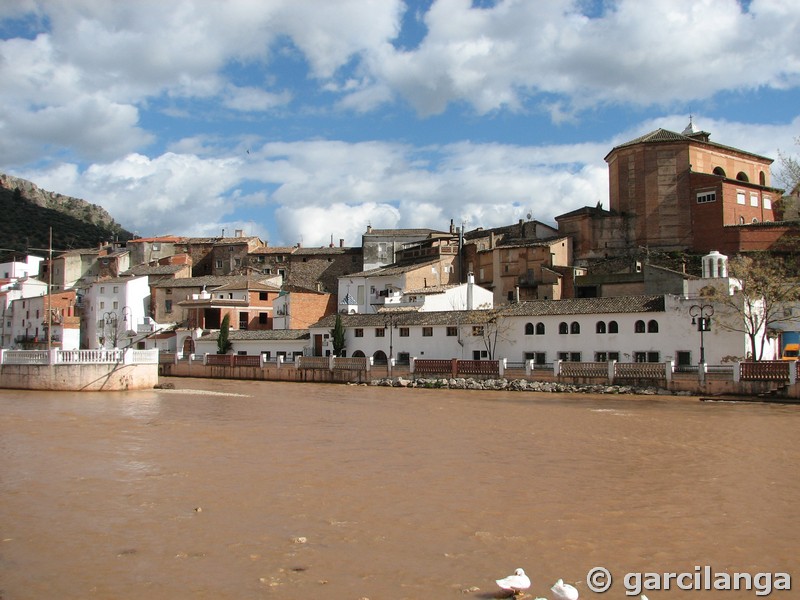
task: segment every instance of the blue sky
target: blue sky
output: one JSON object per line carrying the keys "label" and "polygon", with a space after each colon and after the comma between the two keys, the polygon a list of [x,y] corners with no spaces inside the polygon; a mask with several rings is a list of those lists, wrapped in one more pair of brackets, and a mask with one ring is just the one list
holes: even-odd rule
{"label": "blue sky", "polygon": [[616,145],[662,127],[680,132],[692,118],[715,141],[778,159],[779,151],[796,157],[800,151],[800,6],[796,0],[544,0],[229,0],[140,0],[131,3],[102,0],[11,0],[0,7],[0,171],[30,179],[42,188],[86,199],[107,209],[124,227],[141,235],[217,235],[241,229],[274,245],[327,245],[331,240],[357,246],[367,226],[448,228],[451,219],[469,229],[509,224],[529,214],[551,224],[556,215],[609,200],[605,155]]}

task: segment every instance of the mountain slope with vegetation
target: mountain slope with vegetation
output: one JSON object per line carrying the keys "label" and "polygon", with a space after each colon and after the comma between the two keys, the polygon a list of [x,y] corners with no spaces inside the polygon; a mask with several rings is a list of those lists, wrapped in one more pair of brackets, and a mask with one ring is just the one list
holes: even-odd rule
{"label": "mountain slope with vegetation", "polygon": [[56,252],[71,249],[96,247],[102,243],[116,240],[126,241],[132,238],[132,234],[123,228],[102,208],[83,200],[43,190],[29,181],[0,173],[0,213],[4,218],[0,220],[0,261],[10,260],[10,254],[35,254],[45,256],[50,243],[50,228],[52,227],[52,246]]}

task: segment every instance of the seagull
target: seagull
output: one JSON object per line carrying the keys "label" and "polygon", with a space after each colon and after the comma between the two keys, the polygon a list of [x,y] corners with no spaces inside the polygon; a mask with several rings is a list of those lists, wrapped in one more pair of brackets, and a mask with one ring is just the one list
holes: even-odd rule
{"label": "seagull", "polygon": [[579,596],[578,590],[573,586],[569,584],[565,584],[561,578],[552,586],[551,590],[555,595],[556,600],[578,600]]}
{"label": "seagull", "polygon": [[512,576],[510,575],[502,579],[496,580],[497,585],[504,590],[511,590],[515,595],[529,588],[531,584],[529,577],[527,576],[522,568],[517,568]]}

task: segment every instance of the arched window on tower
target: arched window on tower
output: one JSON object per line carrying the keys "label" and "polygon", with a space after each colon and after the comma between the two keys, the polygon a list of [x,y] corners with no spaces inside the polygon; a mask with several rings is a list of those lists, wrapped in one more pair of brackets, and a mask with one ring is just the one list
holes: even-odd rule
{"label": "arched window on tower", "polygon": [[722,167],[716,166],[713,170],[713,174],[716,175],[723,177],[726,177],[726,173]]}
{"label": "arched window on tower", "polygon": [[745,182],[749,182],[749,179],[745,172],[739,172],[736,177],[737,180]]}

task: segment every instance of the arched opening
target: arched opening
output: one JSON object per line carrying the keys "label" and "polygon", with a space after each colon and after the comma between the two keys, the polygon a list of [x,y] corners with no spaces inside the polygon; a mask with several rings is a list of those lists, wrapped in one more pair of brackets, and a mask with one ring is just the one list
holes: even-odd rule
{"label": "arched opening", "polygon": [[606,326],[605,322],[601,321],[598,321],[596,325],[596,333],[601,334],[605,334],[606,332]]}
{"label": "arched opening", "polygon": [[648,323],[647,329],[648,333],[657,333],[659,329],[658,326],[658,322],[655,320],[650,320]]}
{"label": "arched opening", "polygon": [[759,184],[762,186],[766,186],[766,175],[764,171],[760,171],[759,174]]}
{"label": "arched opening", "polygon": [[580,324],[577,322],[572,322],[570,326],[570,333],[573,334],[579,334],[580,332]]}
{"label": "arched opening", "polygon": [[377,350],[373,355],[373,364],[378,365],[386,365],[388,362],[386,354],[381,350]]}
{"label": "arched opening", "polygon": [[354,352],[352,356],[361,358],[365,357],[364,351],[358,350]]}
{"label": "arched opening", "polygon": [[526,323],[525,328],[525,335],[533,335],[534,333],[534,327],[532,323]]}
{"label": "arched opening", "polygon": [[183,341],[182,348],[183,356],[186,357],[195,353],[195,344],[194,340],[191,336],[187,336]]}
{"label": "arched opening", "polygon": [[736,177],[737,180],[744,182],[749,182],[749,179],[747,175],[743,172],[739,172]]}
{"label": "arched opening", "polygon": [[608,331],[610,334],[614,334],[618,333],[618,324],[617,322],[613,320],[609,322],[608,327]]}
{"label": "arched opening", "polygon": [[545,324],[540,322],[536,324],[536,335],[544,335],[545,333]]}
{"label": "arched opening", "polygon": [[637,320],[635,323],[635,333],[645,333],[646,331],[646,326],[644,321],[642,320]]}
{"label": "arched opening", "polygon": [[568,324],[565,322],[561,322],[559,325],[559,334],[568,334],[569,330],[568,328]]}
{"label": "arched opening", "polygon": [[716,166],[713,170],[713,174],[716,175],[723,177],[726,177],[726,173],[722,167]]}

